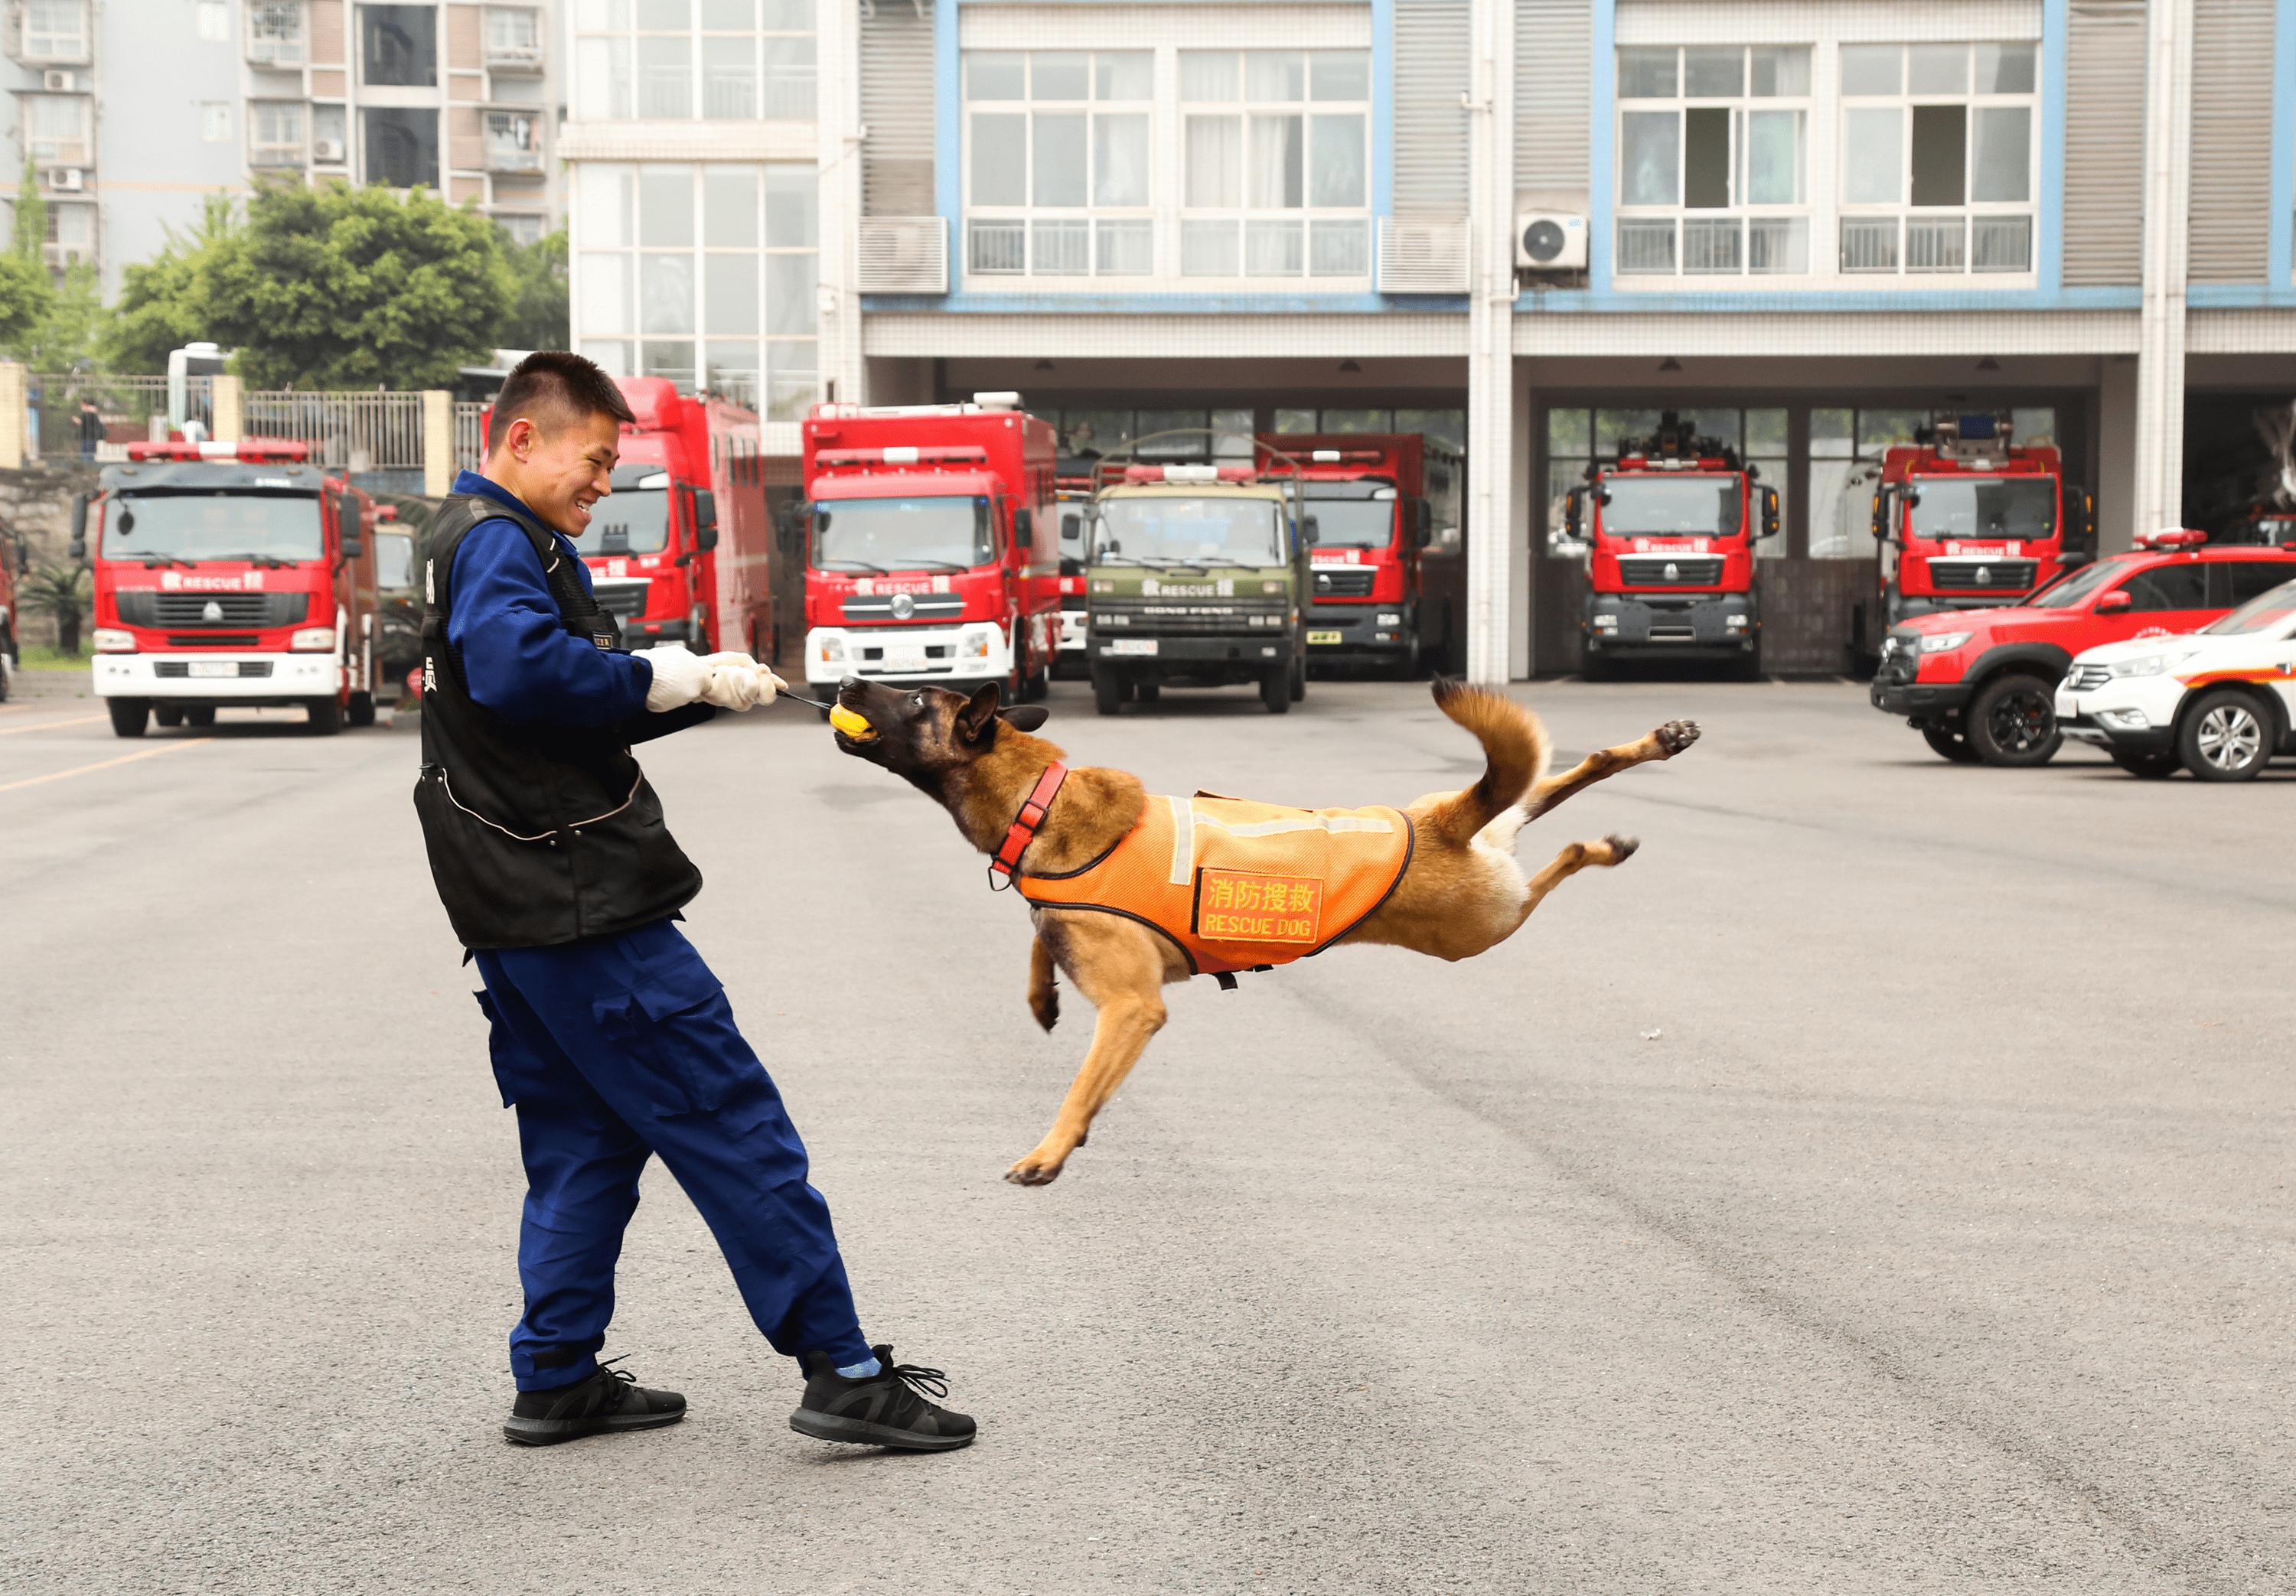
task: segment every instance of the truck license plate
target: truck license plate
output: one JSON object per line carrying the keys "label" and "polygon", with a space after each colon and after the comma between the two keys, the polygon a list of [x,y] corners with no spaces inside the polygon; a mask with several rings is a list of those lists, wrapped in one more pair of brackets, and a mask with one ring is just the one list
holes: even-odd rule
{"label": "truck license plate", "polygon": [[1103,653],[1111,655],[1152,656],[1157,654],[1159,639],[1126,638],[1111,640],[1104,644]]}
{"label": "truck license plate", "polygon": [[889,651],[886,657],[884,668],[888,673],[898,674],[921,673],[924,670],[926,663],[925,656],[921,652],[897,653]]}
{"label": "truck license plate", "polygon": [[1307,641],[1309,645],[1339,644],[1342,640],[1342,633],[1337,630],[1311,630],[1307,634]]}
{"label": "truck license plate", "polygon": [[190,660],[187,669],[187,675],[193,677],[237,677],[239,666],[235,660]]}

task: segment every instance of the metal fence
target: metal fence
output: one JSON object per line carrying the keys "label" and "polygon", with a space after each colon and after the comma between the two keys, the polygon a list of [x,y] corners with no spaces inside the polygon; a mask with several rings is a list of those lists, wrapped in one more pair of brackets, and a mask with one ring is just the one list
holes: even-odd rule
{"label": "metal fence", "polygon": [[484,453],[482,417],[487,406],[477,402],[456,402],[454,411],[455,463],[456,471],[478,471],[482,464]]}
{"label": "metal fence", "polygon": [[[45,373],[28,376],[27,400],[31,423],[27,436],[36,441],[37,457],[47,460],[81,458],[113,461],[125,460],[127,442],[165,438],[168,426],[168,377],[95,373]],[[186,378],[187,414],[213,432],[212,380],[200,376]],[[92,406],[97,420],[92,423],[84,420],[83,400]]]}
{"label": "metal fence", "polygon": [[304,392],[289,390],[250,392],[244,397],[243,436],[310,439],[322,465],[358,472],[423,468],[422,395],[414,392]]}

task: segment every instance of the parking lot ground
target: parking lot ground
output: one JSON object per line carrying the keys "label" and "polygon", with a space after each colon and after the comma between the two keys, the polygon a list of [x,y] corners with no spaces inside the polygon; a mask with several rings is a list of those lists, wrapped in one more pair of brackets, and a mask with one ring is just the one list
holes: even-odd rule
{"label": "parking lot ground", "polygon": [[[432,895],[410,805],[416,722],[315,740],[283,712],[121,742],[82,700],[41,696],[0,714],[0,1067],[10,1109],[0,1195],[14,1397],[0,1418],[0,1584],[23,1591],[913,1592],[2240,1592],[2296,1589],[2287,945],[2296,766],[2240,788],[2132,781],[2086,750],[2021,773],[1946,765],[1848,683],[1521,684],[1572,756],[1687,716],[1706,733],[1685,756],[1595,787],[1525,831],[1524,861],[1615,830],[1643,839],[1628,865],[1570,880],[1508,945],[1456,967],[1392,950],[1339,950],[1220,992],[1206,980],[1171,992],[1171,1022],[1056,1185],[1021,1191],[997,1177],[1046,1127],[1089,1030],[1080,999],[1049,1038],[1023,1009],[1027,921],[924,798],[835,749],[812,713],[781,706],[642,749],[676,832],[709,880],[687,923],[792,1105],[838,1219],[869,1333],[949,1373],[982,1438],[962,1453],[904,1457],[820,1445],[784,1428],[798,1382],[750,1329],[708,1232],[659,1171],[629,1235],[610,1354],[693,1403],[680,1427],[532,1452],[501,1441],[521,1175],[461,957]],[[1282,719],[1237,689],[1100,720],[1080,685],[1057,685],[1047,736],[1167,792],[1207,788],[1302,805],[1396,802],[1475,778],[1477,751],[1414,684],[1322,683]]]}

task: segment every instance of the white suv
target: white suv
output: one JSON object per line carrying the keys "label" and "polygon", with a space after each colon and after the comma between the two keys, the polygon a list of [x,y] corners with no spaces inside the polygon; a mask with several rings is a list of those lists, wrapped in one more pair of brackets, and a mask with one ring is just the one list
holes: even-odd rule
{"label": "white suv", "polygon": [[2077,656],[2057,688],[2054,707],[2058,724],[2067,735],[2101,747],[2124,769],[2143,777],[2166,777],[2180,765],[2204,781],[2243,781],[2254,778],[2275,754],[2296,752],[2296,580],[2262,593],[2205,629],[2189,634],[2142,636],[2091,649]]}

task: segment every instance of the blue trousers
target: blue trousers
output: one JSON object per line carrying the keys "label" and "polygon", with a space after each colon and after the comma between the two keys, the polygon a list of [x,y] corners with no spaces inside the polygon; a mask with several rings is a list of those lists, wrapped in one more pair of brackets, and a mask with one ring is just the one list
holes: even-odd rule
{"label": "blue trousers", "polygon": [[478,951],[493,1064],[505,1106],[516,1106],[527,1183],[519,1255],[526,1311],[509,1338],[512,1369],[520,1390],[555,1387],[589,1375],[613,1312],[615,1269],[646,1160],[658,1153],[711,1228],[758,1328],[776,1350],[791,1357],[828,1350],[841,1367],[868,1357],[825,1200],[808,1182],[808,1156],[776,1088],[737,1028],[721,986],[676,927],[666,919],[619,936],[552,947]]}

